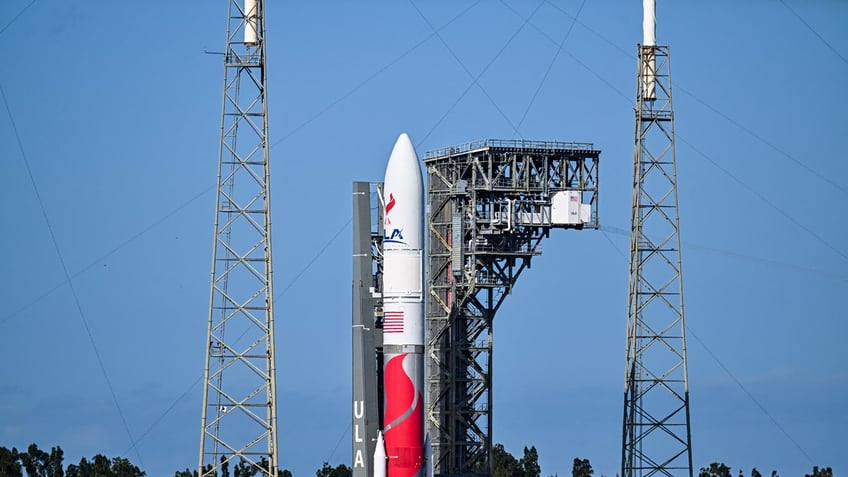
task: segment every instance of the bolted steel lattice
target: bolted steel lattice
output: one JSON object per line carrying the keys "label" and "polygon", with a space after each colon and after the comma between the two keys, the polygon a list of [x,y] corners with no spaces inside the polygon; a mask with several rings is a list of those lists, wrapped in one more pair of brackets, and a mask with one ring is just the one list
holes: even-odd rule
{"label": "bolted steel lattice", "polygon": [[622,477],[645,477],[655,475],[692,475],[692,463],[688,384],[680,245],[676,164],[669,56],[668,46],[640,46],[638,62],[629,283],[623,425]]}
{"label": "bolted steel lattice", "polygon": [[238,475],[238,470],[258,471],[260,475],[276,476],[278,467],[277,452],[277,430],[270,206],[268,136],[266,89],[264,0],[229,0],[226,48],[224,54],[224,82],[215,224],[199,462],[200,476]]}

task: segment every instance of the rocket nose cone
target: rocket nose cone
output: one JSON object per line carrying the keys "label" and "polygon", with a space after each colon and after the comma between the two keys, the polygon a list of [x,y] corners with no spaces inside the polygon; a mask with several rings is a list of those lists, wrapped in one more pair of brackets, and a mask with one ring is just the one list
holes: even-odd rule
{"label": "rocket nose cone", "polygon": [[409,137],[405,134],[401,134],[396,141],[386,168],[383,190],[384,221],[385,231],[391,239],[384,242],[385,250],[392,248],[402,248],[421,249],[423,244],[423,199],[424,193],[423,178],[418,158]]}
{"label": "rocket nose cone", "polygon": [[393,148],[390,158],[399,157],[408,158],[410,157],[418,159],[413,145],[409,137],[406,133],[401,133],[398,138]]}
{"label": "rocket nose cone", "polygon": [[397,193],[399,189],[408,189],[412,187],[420,191],[423,190],[423,182],[417,154],[409,137],[406,133],[402,133],[398,138],[394,146],[388,162],[385,178],[386,187],[389,192]]}

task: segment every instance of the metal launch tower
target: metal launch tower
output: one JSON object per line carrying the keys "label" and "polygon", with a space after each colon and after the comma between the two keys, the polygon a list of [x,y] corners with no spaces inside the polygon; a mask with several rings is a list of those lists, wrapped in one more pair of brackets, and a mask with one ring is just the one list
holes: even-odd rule
{"label": "metal launch tower", "polygon": [[638,61],[631,227],[631,239],[624,397],[622,463],[621,477],[693,475],[691,445],[690,418],[679,229],[678,200],[669,47],[655,45],[655,0],[644,0],[643,44],[638,47]]}
{"label": "metal launch tower", "polygon": [[[428,152],[424,159],[428,186],[425,223],[427,229],[426,344],[425,385],[427,406],[425,420],[433,455],[427,464],[437,476],[492,476],[492,325],[495,314],[533,257],[541,256],[541,242],[553,228],[586,229],[598,228],[598,164],[600,151],[585,143],[489,140]],[[382,426],[383,388],[382,370],[384,311],[382,307],[384,274],[382,249],[384,239],[381,185],[356,181],[353,188],[353,392],[352,427],[353,477],[371,477],[383,462],[374,462],[379,430]]]}
{"label": "metal launch tower", "polygon": [[486,140],[429,152],[424,159],[427,170],[428,281],[426,329],[428,361],[426,366],[427,424],[432,445],[434,474],[444,476],[492,476],[492,383],[493,321],[496,313],[523,271],[530,266],[532,258],[541,255],[541,242],[553,228],[598,228],[598,163],[600,152],[590,144],[552,142]]}
{"label": "metal launch tower", "polygon": [[266,89],[264,0],[229,0],[226,48],[224,54],[224,80],[215,225],[199,460],[200,476],[227,476],[227,470],[246,465],[266,476],[276,476],[278,467],[271,238],[268,132]]}

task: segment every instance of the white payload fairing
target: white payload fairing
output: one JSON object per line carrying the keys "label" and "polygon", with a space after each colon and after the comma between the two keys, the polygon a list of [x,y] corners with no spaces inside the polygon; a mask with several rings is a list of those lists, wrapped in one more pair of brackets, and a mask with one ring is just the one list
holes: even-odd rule
{"label": "white payload fairing", "polygon": [[384,214],[383,265],[383,366],[384,400],[382,437],[386,448],[375,451],[374,475],[390,477],[425,477],[428,457],[425,452],[424,407],[424,339],[423,266],[424,192],[422,175],[413,145],[406,134],[401,134],[395,144],[388,162],[383,189]]}

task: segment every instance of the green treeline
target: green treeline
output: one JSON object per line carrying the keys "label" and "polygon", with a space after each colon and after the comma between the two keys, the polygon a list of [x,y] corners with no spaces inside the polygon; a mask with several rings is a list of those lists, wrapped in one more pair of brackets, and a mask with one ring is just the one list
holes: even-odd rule
{"label": "green treeline", "polygon": [[119,457],[110,459],[100,454],[95,455],[91,460],[82,458],[78,464],[71,464],[63,468],[63,450],[59,447],[53,447],[49,453],[40,449],[33,443],[23,453],[15,448],[9,449],[0,446],[0,477],[23,477],[24,473],[29,477],[143,477],[147,475],[127,459]]}
{"label": "green treeline", "polygon": [[[10,449],[0,446],[0,477],[146,477],[146,473],[123,457],[109,458],[100,454],[93,456],[90,460],[83,457],[78,464],[71,464],[64,468],[63,450],[59,447],[52,447],[49,453],[40,449],[33,443],[24,451],[19,451],[15,448]],[[493,449],[493,477],[542,477],[542,470],[539,464],[539,456],[535,446],[523,447],[523,456],[519,459],[509,453],[502,444],[496,444]],[[243,461],[231,466],[222,456],[221,477],[262,477],[260,469],[267,468],[267,461],[261,461],[255,466]],[[343,463],[335,467],[325,461],[315,473],[316,477],[351,477],[352,469]],[[713,462],[708,467],[701,467],[697,477],[734,477],[731,468],[723,463]],[[594,471],[588,459],[573,458],[572,477],[594,477]],[[811,472],[803,477],[833,477],[832,468],[814,466]],[[198,477],[198,471],[186,469],[174,472],[173,477]],[[278,477],[293,477],[289,470],[278,469]],[[764,477],[756,467],[750,470],[750,477]],[[780,477],[776,471],[772,470],[769,477]],[[737,477],[745,477],[745,473],[740,469]],[[554,474],[548,477],[559,477]]]}
{"label": "green treeline", "polygon": [[[702,467],[699,472],[698,477],[733,477],[731,468],[723,463],[713,462],[707,467]],[[811,474],[805,474],[805,477],[833,477],[832,469],[828,467],[819,468],[818,466],[814,466]],[[755,466],[750,472],[750,477],[763,477],[760,471]],[[779,477],[777,470],[771,470],[770,477]],[[745,477],[744,472],[740,469],[738,472],[738,477]]]}

